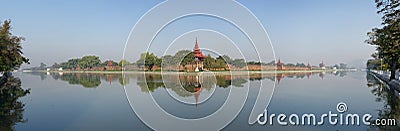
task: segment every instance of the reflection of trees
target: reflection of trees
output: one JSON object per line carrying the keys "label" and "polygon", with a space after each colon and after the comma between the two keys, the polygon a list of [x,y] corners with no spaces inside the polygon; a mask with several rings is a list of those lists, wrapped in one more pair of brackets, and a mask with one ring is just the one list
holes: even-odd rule
{"label": "reflection of trees", "polygon": [[[192,75],[179,75],[180,82],[183,88],[187,91],[191,93],[193,93],[197,91],[196,88],[201,88],[203,84],[203,80],[205,79],[199,80],[202,79],[198,76]],[[210,80],[206,79],[205,81],[211,82]],[[207,76],[206,78],[208,78]]]}
{"label": "reflection of trees", "polygon": [[197,76],[193,74],[167,75],[163,76],[159,74],[146,74],[144,75],[139,75],[137,78],[137,84],[143,92],[152,92],[161,87],[165,88],[170,89],[180,96],[184,97],[193,96],[192,92],[196,92],[196,88],[202,88],[202,90],[211,90],[216,85],[223,88],[229,87],[231,84],[235,87],[243,87],[243,84],[247,82],[246,77],[241,76],[221,75],[217,75],[214,79],[214,75],[206,74],[201,75]]}
{"label": "reflection of trees", "polygon": [[[110,74],[92,73],[72,73],[53,72],[49,73],[53,79],[57,80],[61,80],[66,81],[70,84],[74,84],[81,85],[84,87],[89,88],[93,88],[97,87],[101,84],[101,80],[103,80],[109,82],[110,84],[115,81],[118,81],[121,85],[125,85],[129,83],[129,79],[127,76],[123,81],[122,75],[118,73],[114,74]],[[42,78],[48,74],[45,72],[31,72],[28,74],[36,75],[40,76]]]}
{"label": "reflection of trees", "polygon": [[331,73],[334,74],[336,76],[338,76],[343,77],[347,75],[347,71],[335,71]]}
{"label": "reflection of trees", "polygon": [[47,78],[47,74],[43,72],[26,72],[33,75],[41,76],[40,77],[40,79],[43,80]]}
{"label": "reflection of trees", "polygon": [[61,80],[68,81],[69,84],[76,84],[84,86],[82,87],[90,88],[94,88],[100,85],[101,84],[100,77],[99,75],[89,74],[64,74],[60,76]]}
{"label": "reflection of trees", "polygon": [[20,101],[18,101],[18,98],[22,97],[28,94],[29,94],[29,90],[25,90],[21,88],[21,80],[12,76],[8,76],[10,77],[1,77],[0,80],[0,130],[13,130],[13,126],[17,123],[19,122],[23,122],[27,121],[23,119],[24,104]]}
{"label": "reflection of trees", "polygon": [[129,84],[129,77],[125,76],[126,77],[119,77],[118,80],[121,85],[124,86],[128,84]]}
{"label": "reflection of trees", "polygon": [[156,90],[156,89],[160,87],[164,87],[164,84],[162,80],[162,76],[160,75],[146,74],[143,76],[144,75],[139,75],[137,78],[137,85],[142,88],[140,89],[144,92],[152,92]]}
{"label": "reflection of trees", "polygon": [[[31,72],[28,74],[36,75],[40,76],[42,80],[46,78],[47,75],[51,75],[52,79],[59,80],[68,81],[69,84],[76,84],[84,86],[82,87],[92,88],[96,87],[100,85],[102,80],[109,82],[110,84],[115,81],[123,86],[129,83],[129,78],[133,76],[139,80],[137,84],[142,87],[143,87],[142,91],[152,91],[160,87],[165,87],[160,74],[147,74],[145,79],[143,74],[127,74],[123,79],[122,74],[116,73],[117,74],[99,73],[73,73],[51,72],[47,74],[44,72]],[[281,79],[290,78],[302,79],[306,77],[308,78],[314,74],[321,74],[318,72],[289,72],[285,73],[276,73],[278,74],[270,73],[265,74],[259,73],[250,73],[249,76],[245,75],[225,75],[217,74],[211,76],[201,76],[205,79],[209,79],[211,80],[202,80],[202,88],[207,87],[211,87],[207,89],[211,89],[214,84],[220,87],[226,88],[232,85],[235,87],[243,87],[243,84],[247,82],[248,80],[253,81],[259,81],[265,79],[273,81],[275,80],[275,77],[279,82]],[[181,80],[185,77],[180,76],[178,77],[166,77],[164,82],[166,82],[174,86],[167,86],[167,88],[174,87],[179,87],[182,85],[178,82],[184,82],[189,80]],[[184,87],[186,90],[182,90],[177,88],[170,88],[175,91],[177,92],[191,91],[195,87],[189,87],[189,85],[187,89],[185,85]],[[346,75],[346,72],[341,72],[332,72],[332,74],[342,76]],[[150,90],[144,85],[150,85]],[[186,96],[187,94],[182,93],[181,95]],[[194,74],[184,74],[189,75],[195,76]],[[146,83],[143,82],[147,79]],[[190,96],[191,94],[187,95]],[[211,77],[207,78],[206,77]]]}
{"label": "reflection of trees", "polygon": [[396,126],[371,126],[370,128],[374,130],[400,130],[399,124],[400,118],[400,102],[399,98],[396,94],[396,91],[392,88],[388,88],[388,86],[384,84],[379,81],[373,76],[368,73],[366,77],[368,82],[368,84],[367,84],[369,88],[372,88],[371,93],[377,97],[375,102],[383,102],[385,106],[380,109],[378,109],[378,118],[376,119],[396,119]]}
{"label": "reflection of trees", "polygon": [[[176,93],[180,96],[185,97],[194,95],[190,93],[195,92],[195,88],[197,88],[196,83],[196,74],[181,74],[178,76],[171,74],[166,75],[163,77],[159,74],[146,74],[144,75],[142,74],[137,77],[137,85],[139,85],[142,91],[147,92],[152,92],[161,87],[165,88],[170,89]],[[308,78],[313,74],[317,75],[322,74],[319,72],[291,72],[287,73],[269,74],[253,73],[248,76],[246,75],[223,75],[219,74],[215,75],[199,75],[200,77],[201,88],[203,89],[210,90],[215,85],[219,87],[226,88],[232,85],[234,87],[243,87],[243,83],[244,84],[249,81],[259,81],[264,79],[268,79],[274,81],[276,76],[279,82],[280,79],[287,78],[302,79],[307,77]],[[339,73],[344,75],[346,73]],[[148,85],[149,89],[146,89]]]}

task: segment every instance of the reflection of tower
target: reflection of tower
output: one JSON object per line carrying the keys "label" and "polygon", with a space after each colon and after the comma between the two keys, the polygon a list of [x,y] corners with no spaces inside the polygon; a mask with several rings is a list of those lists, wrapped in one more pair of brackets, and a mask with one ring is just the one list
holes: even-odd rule
{"label": "reflection of tower", "polygon": [[276,74],[276,78],[278,82],[279,85],[280,81],[284,76],[280,73],[278,74]]}
{"label": "reflection of tower", "polygon": [[311,73],[307,73],[307,78],[309,79],[311,75]]}
{"label": "reflection of tower", "polygon": [[197,72],[201,70],[203,70],[203,60],[205,57],[202,53],[200,49],[199,48],[197,38],[196,36],[196,41],[195,46],[193,50],[193,52],[195,60],[196,66],[195,71]]}
{"label": "reflection of tower", "polygon": [[196,74],[196,82],[194,90],[195,92],[194,93],[196,104],[196,109],[197,111],[198,104],[198,100],[202,89],[201,88],[201,84],[199,78],[198,74],[197,76]]}
{"label": "reflection of tower", "polygon": [[325,73],[326,72],[322,72],[318,75],[323,79],[324,79]]}
{"label": "reflection of tower", "polygon": [[114,78],[110,75],[109,74],[108,79],[111,86],[112,83],[112,79]]}

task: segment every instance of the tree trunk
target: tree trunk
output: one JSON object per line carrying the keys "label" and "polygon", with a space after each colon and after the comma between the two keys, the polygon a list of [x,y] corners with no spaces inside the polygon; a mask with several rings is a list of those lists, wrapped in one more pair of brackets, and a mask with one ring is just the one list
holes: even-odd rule
{"label": "tree trunk", "polygon": [[392,60],[394,61],[391,61],[391,62],[390,66],[391,64],[390,73],[391,71],[390,76],[390,80],[396,79],[395,78],[396,71],[397,69],[397,59],[395,59],[396,61]]}

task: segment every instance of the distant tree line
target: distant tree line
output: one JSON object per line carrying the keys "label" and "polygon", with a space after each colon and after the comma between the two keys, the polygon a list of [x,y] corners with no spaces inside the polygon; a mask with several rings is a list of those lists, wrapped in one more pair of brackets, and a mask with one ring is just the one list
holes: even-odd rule
{"label": "distant tree line", "polygon": [[[166,55],[159,57],[152,53],[147,52],[141,54],[139,59],[136,62],[137,66],[141,67],[145,67],[149,70],[151,70],[156,66],[160,67],[163,66],[163,67],[168,66],[181,66],[185,67],[186,65],[193,64],[195,61],[193,52],[189,50],[181,50],[172,55]],[[227,64],[230,64],[241,68],[245,66],[246,64],[244,59],[232,59],[228,56],[227,55],[219,56],[215,58],[211,57],[211,55],[207,55],[203,60],[204,68],[211,68],[209,69],[216,68],[225,68]]]}
{"label": "distant tree line", "polygon": [[[153,70],[155,66],[159,67],[172,66],[181,66],[185,67],[186,65],[194,63],[195,61],[193,52],[189,50],[181,50],[172,55],[166,55],[159,57],[153,53],[148,52],[140,54],[140,58],[136,61],[137,66],[140,67],[146,67],[148,71],[149,70]],[[239,68],[243,68],[247,65],[253,65],[274,66],[276,65],[275,61],[268,62],[268,63],[252,61],[247,62],[243,59],[233,59],[231,58],[227,55],[218,56],[214,59],[209,53],[204,59],[203,61],[204,67],[212,70],[215,69],[225,68],[228,64],[235,67]],[[286,63],[281,63],[285,66],[298,67],[307,67],[307,65],[303,63],[298,63],[294,64],[290,63],[284,64]],[[341,63],[340,66],[338,65],[337,69],[344,68],[345,64]]]}
{"label": "distant tree line", "polygon": [[91,55],[89,56],[84,56],[80,58],[72,58],[65,62],[57,63],[52,64],[54,65],[48,66],[42,62],[38,67],[33,67],[28,69],[35,70],[45,70],[48,68],[54,68],[73,69],[91,69],[96,67],[115,66],[120,66],[120,67],[124,64],[131,64],[126,60],[120,60],[118,63],[112,60],[109,60],[101,61],[98,56]]}

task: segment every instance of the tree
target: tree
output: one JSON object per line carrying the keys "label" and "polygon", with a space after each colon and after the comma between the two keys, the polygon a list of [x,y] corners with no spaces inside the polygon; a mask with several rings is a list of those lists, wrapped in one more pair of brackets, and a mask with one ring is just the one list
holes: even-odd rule
{"label": "tree", "polygon": [[187,65],[195,62],[195,57],[193,52],[188,53],[185,57],[184,56],[180,63],[180,65],[185,66]]}
{"label": "tree", "polygon": [[237,59],[233,60],[231,64],[235,66],[236,67],[242,68],[242,67],[246,66],[245,60],[243,59]]}
{"label": "tree", "polygon": [[343,63],[340,63],[340,69],[346,69],[347,68],[347,64]]}
{"label": "tree", "polygon": [[161,66],[161,59],[157,57],[157,56],[152,53],[146,52],[147,53],[142,53],[139,60],[136,61],[138,62],[136,62],[138,66],[140,66],[145,65],[143,66],[147,67],[147,70],[152,70],[154,66]]}
{"label": "tree", "polygon": [[60,68],[62,66],[60,64],[56,63],[55,63],[50,67],[55,68]]}
{"label": "tree", "polygon": [[293,67],[296,65],[292,63],[287,63],[286,66]]}
{"label": "tree", "polygon": [[[173,65],[186,65],[188,61],[191,61],[187,59],[189,59],[190,56],[194,61],[194,53],[193,55],[192,51],[188,50],[179,50],[178,53],[177,51],[173,57],[173,62],[171,62],[175,64]],[[184,60],[185,58],[186,56],[186,60]]]}
{"label": "tree", "polygon": [[303,63],[296,63],[296,65],[294,66],[299,67],[305,67],[307,66]]}
{"label": "tree", "polygon": [[203,62],[204,66],[204,68],[214,68],[214,66],[213,66],[215,62],[215,60],[210,56],[212,55],[207,55],[204,60]]}
{"label": "tree", "polygon": [[173,62],[174,56],[168,55],[164,55],[166,56],[162,56],[161,60],[162,58],[162,66],[164,67],[170,65],[175,65]]}
{"label": "tree", "polygon": [[390,66],[391,75],[390,79],[394,79],[397,68],[398,61],[400,57],[400,51],[399,40],[393,33],[394,28],[389,25],[382,27],[381,29],[377,28],[372,29],[372,32],[367,32],[369,39],[365,42],[371,45],[375,45],[376,46],[377,54],[372,55],[378,59],[383,59],[383,61],[388,62],[389,68]]}
{"label": "tree", "polygon": [[377,10],[378,9],[377,13],[383,15],[382,18],[382,23],[383,25],[390,24],[394,24],[399,23],[400,12],[399,7],[400,3],[399,0],[375,0],[376,6]]}
{"label": "tree", "polygon": [[385,64],[379,59],[369,59],[367,62],[367,69],[382,70],[386,70],[387,68],[387,64]]}
{"label": "tree", "polygon": [[10,26],[11,21],[7,20],[5,20],[0,28],[0,72],[3,73],[19,69],[19,67],[24,63],[28,63],[29,65],[29,59],[23,56],[22,48],[21,43],[24,39],[23,37],[15,36],[11,33],[11,24]]}
{"label": "tree", "polygon": [[126,65],[130,64],[129,61],[128,61],[124,59],[123,59],[119,61],[118,66],[123,67],[121,66]]}
{"label": "tree", "polygon": [[85,56],[81,58],[78,62],[79,66],[82,68],[90,68],[95,67],[99,65],[101,61],[99,58],[100,57],[94,56]]}
{"label": "tree", "polygon": [[106,66],[116,66],[120,63],[118,63],[112,60],[107,60],[103,62],[99,65],[103,67]]}
{"label": "tree", "polygon": [[222,57],[226,62],[227,63],[231,64],[233,61],[229,56],[225,55],[222,56]]}
{"label": "tree", "polygon": [[388,62],[389,67],[391,72],[390,80],[395,79],[395,74],[398,67],[398,63],[400,56],[400,26],[399,22],[400,14],[399,6],[400,4],[398,0],[375,0],[376,6],[378,9],[377,13],[382,15],[382,22],[383,28],[376,28],[372,29],[372,31],[367,33],[368,37],[369,37],[366,41],[368,44],[376,46],[377,54],[373,54],[373,57],[378,57],[375,59],[383,59],[383,61]]}
{"label": "tree", "polygon": [[39,68],[41,70],[42,70],[46,69],[47,65],[42,62],[41,61]]}
{"label": "tree", "polygon": [[81,60],[78,58],[74,58],[70,59],[66,62],[64,62],[60,64],[63,69],[72,69],[77,68],[78,64],[78,62]]}
{"label": "tree", "polygon": [[225,68],[226,64],[227,64],[223,57],[221,56],[220,56],[216,58],[216,63],[215,67],[218,68]]}

